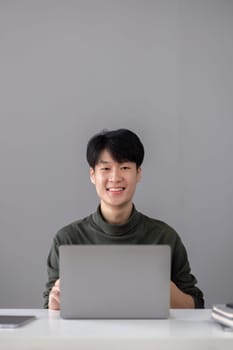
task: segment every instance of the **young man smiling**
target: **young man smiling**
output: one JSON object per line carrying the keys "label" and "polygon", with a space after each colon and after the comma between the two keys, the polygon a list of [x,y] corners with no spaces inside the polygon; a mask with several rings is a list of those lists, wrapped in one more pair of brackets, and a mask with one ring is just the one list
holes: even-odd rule
{"label": "young man smiling", "polygon": [[112,131],[105,131],[92,137],[87,146],[87,158],[90,168],[90,178],[96,189],[97,194],[100,200],[100,204],[96,212],[81,220],[76,221],[62,228],[54,238],[47,262],[48,274],[48,280],[44,294],[45,302],[45,307],[56,310],[60,310],[59,253],[58,255],[59,246],[64,244],[170,244],[172,257],[170,295],[170,307],[175,308],[204,308],[204,301],[202,292],[196,286],[197,281],[191,272],[185,248],[178,234],[169,226],[163,222],[146,216],[136,210],[133,203],[133,197],[137,184],[141,178],[141,166],[144,156],[144,147],[136,134],[126,128]]}
{"label": "young man smiling", "polygon": [[105,149],[100,154],[97,164],[90,168],[90,177],[93,184],[95,185],[97,193],[100,199],[101,212],[107,222],[111,224],[124,224],[128,219],[132,211],[132,199],[136,188],[136,184],[140,181],[141,175],[141,169],[134,162],[125,160],[117,161],[113,159],[111,153]]}

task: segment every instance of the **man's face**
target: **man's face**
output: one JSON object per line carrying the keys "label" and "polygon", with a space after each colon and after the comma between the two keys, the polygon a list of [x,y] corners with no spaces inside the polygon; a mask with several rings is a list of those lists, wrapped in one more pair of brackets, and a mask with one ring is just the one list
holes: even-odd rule
{"label": "man's face", "polygon": [[127,162],[119,163],[112,159],[111,154],[107,150],[103,150],[101,154],[98,162],[94,169],[90,167],[90,177],[92,182],[96,188],[97,194],[100,198],[101,206],[119,207],[123,207],[132,203],[132,199],[136,188],[136,184],[140,181],[141,175],[141,168],[137,169],[136,163],[132,162]]}

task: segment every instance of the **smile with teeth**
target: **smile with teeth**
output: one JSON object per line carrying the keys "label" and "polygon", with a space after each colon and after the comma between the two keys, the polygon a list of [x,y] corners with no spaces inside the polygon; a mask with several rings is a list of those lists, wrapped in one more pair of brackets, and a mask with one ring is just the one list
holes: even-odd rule
{"label": "smile with teeth", "polygon": [[110,187],[112,188],[107,188],[107,191],[112,192],[120,192],[126,189],[124,188],[126,187]]}

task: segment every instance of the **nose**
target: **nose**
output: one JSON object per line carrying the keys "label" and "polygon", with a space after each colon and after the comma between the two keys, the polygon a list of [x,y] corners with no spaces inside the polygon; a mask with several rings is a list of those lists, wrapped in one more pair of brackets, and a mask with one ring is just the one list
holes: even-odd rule
{"label": "nose", "polygon": [[122,180],[122,176],[120,170],[120,169],[115,168],[117,169],[112,169],[109,175],[109,181],[114,182],[120,182]]}

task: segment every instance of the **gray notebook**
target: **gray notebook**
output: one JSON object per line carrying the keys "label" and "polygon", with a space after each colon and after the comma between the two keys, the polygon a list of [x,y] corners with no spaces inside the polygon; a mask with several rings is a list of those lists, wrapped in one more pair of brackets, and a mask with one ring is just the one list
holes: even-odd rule
{"label": "gray notebook", "polygon": [[60,247],[59,253],[60,257],[61,303],[61,317],[65,318],[88,319],[120,319],[147,319],[168,318],[169,314],[170,292],[170,265],[171,267],[170,247],[163,245],[65,245]]}
{"label": "gray notebook", "polygon": [[36,320],[36,318],[35,316],[21,315],[0,315],[0,328],[15,328],[23,326],[30,322],[34,320]]}

